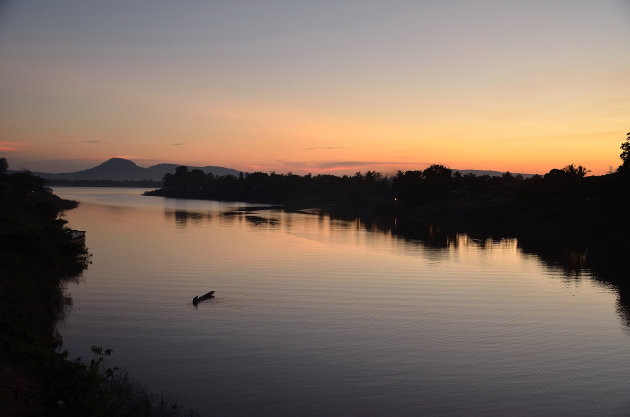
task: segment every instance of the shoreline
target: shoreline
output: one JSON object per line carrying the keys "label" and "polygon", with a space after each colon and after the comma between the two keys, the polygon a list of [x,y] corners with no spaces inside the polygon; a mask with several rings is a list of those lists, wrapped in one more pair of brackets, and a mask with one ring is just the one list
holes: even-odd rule
{"label": "shoreline", "polygon": [[0,306],[0,415],[13,416],[35,415],[84,417],[92,415],[123,416],[143,415],[148,416],[197,416],[194,412],[184,408],[179,403],[164,396],[149,393],[125,371],[105,367],[104,360],[114,351],[96,346],[92,347],[93,358],[85,362],[79,359],[70,360],[57,327],[66,313],[67,297],[65,290],[66,283],[77,280],[88,266],[90,255],[84,241],[76,236],[59,215],[64,211],[76,208],[79,203],[56,196],[44,187],[44,180],[27,173],[10,174],[0,173],[0,285],[3,295]]}

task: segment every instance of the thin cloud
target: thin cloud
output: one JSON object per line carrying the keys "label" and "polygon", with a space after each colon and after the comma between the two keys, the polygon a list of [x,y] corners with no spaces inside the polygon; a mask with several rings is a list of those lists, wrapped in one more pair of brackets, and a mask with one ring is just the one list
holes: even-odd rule
{"label": "thin cloud", "polygon": [[109,158],[114,158],[127,159],[132,160],[136,158],[137,158],[137,156],[131,155],[114,155]]}
{"label": "thin cloud", "polygon": [[295,161],[278,160],[276,165],[272,166],[268,165],[256,165],[255,167],[260,170],[270,169],[271,168],[282,171],[293,170],[309,172],[328,172],[364,170],[382,170],[387,172],[399,170],[418,169],[422,169],[432,164],[425,162],[380,161],[360,161],[356,160],[352,161]]}
{"label": "thin cloud", "polygon": [[181,146],[185,145],[185,143],[172,143],[171,146]]}
{"label": "thin cloud", "polygon": [[313,164],[312,163],[304,162],[290,161],[278,160],[278,163],[285,167],[306,168],[312,168]]}
{"label": "thin cloud", "polygon": [[22,150],[23,148],[22,144],[18,143],[19,142],[5,141],[0,141],[0,152],[16,152]]}
{"label": "thin cloud", "polygon": [[320,146],[318,147],[310,147],[305,149],[310,150],[333,150],[342,149],[346,149],[346,147],[340,146],[330,146],[326,147]]}
{"label": "thin cloud", "polygon": [[396,166],[425,165],[429,165],[423,162],[415,163],[396,161],[328,161],[326,162],[321,162],[315,163],[315,166],[322,169],[341,168],[363,167],[366,166]]}

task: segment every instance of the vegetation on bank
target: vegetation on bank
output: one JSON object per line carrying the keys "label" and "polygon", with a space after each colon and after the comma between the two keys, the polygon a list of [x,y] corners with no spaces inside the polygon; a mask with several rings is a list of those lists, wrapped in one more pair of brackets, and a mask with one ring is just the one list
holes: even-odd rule
{"label": "vegetation on bank", "polygon": [[66,222],[58,217],[60,211],[76,207],[77,203],[61,199],[44,188],[44,180],[27,172],[8,174],[6,159],[0,157],[0,295],[0,402],[0,416],[175,416],[192,414],[174,402],[157,395],[149,394],[123,372],[105,367],[105,358],[111,354],[112,350],[93,347],[94,358],[87,363],[80,360],[68,360],[68,352],[61,352],[62,340],[55,328],[70,300],[62,292],[67,282],[78,279],[90,260],[84,242],[74,240]]}
{"label": "vegetation on bank", "polygon": [[612,229],[628,231],[626,215],[630,210],[630,171],[629,167],[630,135],[622,145],[622,164],[616,173],[599,176],[587,176],[588,170],[581,166],[570,165],[528,178],[512,175],[508,172],[499,177],[463,175],[440,165],[433,165],[422,171],[400,171],[392,177],[385,177],[376,172],[357,173],[352,176],[278,174],[258,172],[233,176],[216,176],[182,166],[173,173],[164,175],[163,188],[144,194],[170,197],[281,204],[288,208],[323,208],[332,213],[352,215],[396,215],[455,225],[465,228],[476,227],[517,233],[522,229],[539,231],[548,227],[586,235],[606,233]]}

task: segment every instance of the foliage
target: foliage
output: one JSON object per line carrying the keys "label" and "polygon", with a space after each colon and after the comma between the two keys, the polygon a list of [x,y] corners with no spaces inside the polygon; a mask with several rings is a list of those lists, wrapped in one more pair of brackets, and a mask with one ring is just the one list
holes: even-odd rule
{"label": "foliage", "polygon": [[84,416],[101,417],[113,416],[146,417],[163,417],[196,416],[194,412],[186,409],[176,400],[161,395],[149,393],[126,373],[116,368],[109,368],[104,365],[107,358],[113,354],[113,349],[104,349],[99,346],[92,346],[91,350],[94,356],[88,363],[84,363],[79,357],[73,361],[66,360],[69,352],[65,351],[58,355],[57,365],[53,370],[47,383],[47,394],[48,414],[52,416],[73,416],[80,417]]}
{"label": "foliage", "polygon": [[174,174],[166,174],[163,181],[165,188],[147,194],[187,198],[209,199],[235,201],[254,201],[262,203],[281,203],[291,205],[318,206],[339,205],[356,208],[366,207],[377,208],[392,199],[390,181],[379,173],[372,171],[364,173],[358,172],[354,175],[340,177],[326,174],[301,176],[290,173],[282,174],[257,172],[236,176],[215,176],[196,169],[189,171],[187,167],[177,167]]}
{"label": "foliage", "polygon": [[[584,166],[573,164],[528,178],[507,172],[500,176],[461,174],[437,163],[421,171],[400,171],[392,177],[386,177],[371,171],[364,174],[358,172],[352,176],[278,174],[261,172],[219,177],[182,167],[164,177],[164,188],[145,194],[172,197],[283,204],[288,209],[317,207],[342,215],[365,215],[384,214],[397,216],[422,217],[427,221],[475,224],[481,227],[498,227],[505,231],[519,228],[564,230],[573,233],[601,234],[607,230],[628,230],[627,213],[630,209],[630,188],[625,177],[620,173],[601,176],[588,176],[590,171]],[[625,164],[630,152],[630,136],[622,146]]]}
{"label": "foliage", "polygon": [[7,158],[0,158],[0,176],[6,175],[8,168],[8,163],[6,159]]}
{"label": "foliage", "polygon": [[[84,243],[74,241],[65,221],[57,217],[61,210],[75,207],[77,203],[60,199],[44,188],[44,180],[27,172],[9,174],[0,173],[0,295],[0,376],[0,415],[93,416],[169,416],[192,415],[176,402],[161,396],[147,393],[125,373],[104,366],[105,359],[112,354],[112,350],[92,347],[94,358],[84,364],[80,359],[69,361],[67,352],[58,353],[62,338],[56,331],[56,323],[62,316],[68,299],[63,294],[63,289],[68,280],[76,280],[89,263],[89,256]],[[5,160],[0,157],[0,169]]]}
{"label": "foliage", "polygon": [[622,152],[619,157],[622,159],[622,165],[619,166],[618,171],[625,175],[630,174],[630,132],[628,132],[625,142],[622,143],[621,148]]}
{"label": "foliage", "polygon": [[291,206],[328,207],[332,206],[381,212],[389,212],[417,207],[451,204],[494,204],[499,201],[516,200],[531,200],[556,204],[560,202],[574,203],[587,198],[585,184],[588,171],[584,166],[571,164],[561,169],[553,169],[542,177],[538,176],[528,179],[506,173],[500,177],[453,174],[451,169],[440,165],[432,165],[422,171],[400,171],[390,179],[370,170],[364,174],[357,172],[354,176],[308,175],[281,174],[256,172],[237,177],[231,176],[217,177],[198,170],[189,171],[186,167],[178,167],[174,174],[167,174],[164,178],[164,188],[147,194],[175,197],[243,201],[283,204]]}
{"label": "foliage", "polygon": [[[73,240],[65,221],[56,217],[61,209],[75,207],[76,203],[63,200],[49,193],[44,187],[44,181],[28,172],[0,176],[0,292],[3,296],[0,300],[0,369],[22,381],[14,396],[21,399],[11,406],[34,412],[44,406],[44,376],[55,360],[54,352],[61,340],[55,330],[56,321],[63,314],[64,302],[62,291],[65,282],[78,276],[89,263],[86,246]],[[13,404],[6,398],[0,398],[0,407],[4,404]]]}

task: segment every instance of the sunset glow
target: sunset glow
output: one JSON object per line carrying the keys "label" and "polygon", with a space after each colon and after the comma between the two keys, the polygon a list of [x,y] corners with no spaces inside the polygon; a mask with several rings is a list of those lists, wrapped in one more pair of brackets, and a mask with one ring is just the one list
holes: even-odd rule
{"label": "sunset glow", "polygon": [[597,175],[619,166],[619,147],[630,127],[630,78],[630,7],[624,0],[588,1],[515,1],[443,2],[431,1],[282,3],[278,2],[190,2],[188,6],[148,2],[104,2],[100,4],[67,0],[58,2],[12,2],[0,7],[0,87],[4,98],[0,104],[0,151],[13,168],[41,169],[41,161],[60,160],[55,171],[64,171],[62,160],[82,160],[86,168],[114,156],[123,156],[143,165],[160,162],[224,166],[245,171],[310,172],[344,173],[370,169],[382,172],[423,168],[434,162],[454,168],[540,173],[572,163],[583,165]]}

